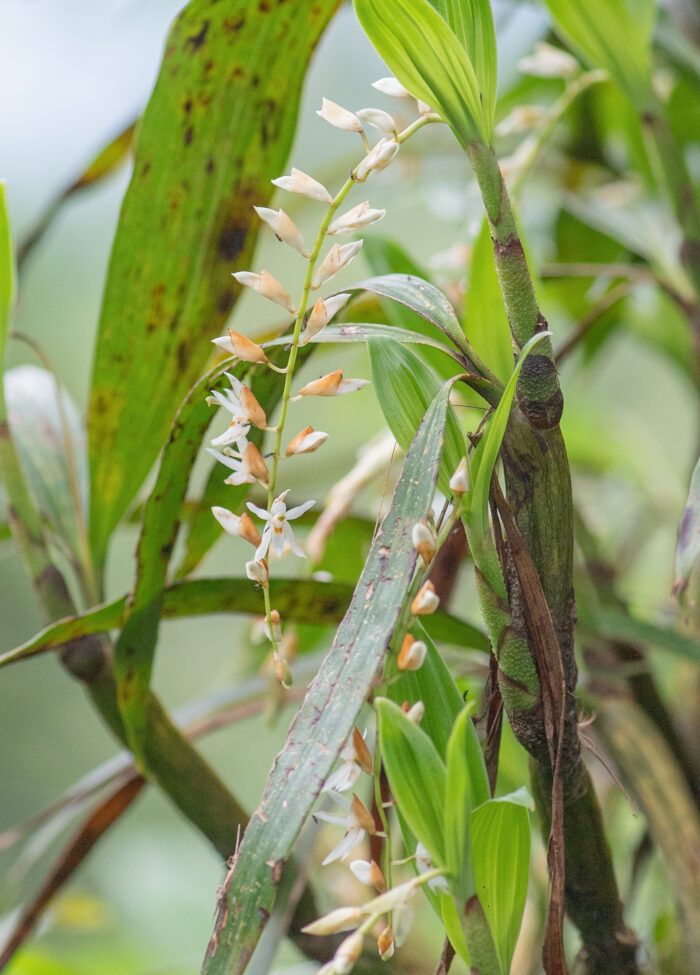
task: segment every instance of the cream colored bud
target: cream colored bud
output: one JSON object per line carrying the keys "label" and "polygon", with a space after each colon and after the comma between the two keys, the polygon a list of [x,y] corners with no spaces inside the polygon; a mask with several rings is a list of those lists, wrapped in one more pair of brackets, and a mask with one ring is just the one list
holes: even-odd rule
{"label": "cream colored bud", "polygon": [[374,818],[364,805],[356,794],[353,794],[351,809],[357,827],[362,829],[370,835],[374,835],[377,831]]}
{"label": "cream colored bud", "polygon": [[469,473],[466,458],[462,457],[458,466],[449,481],[449,486],[451,490],[456,496],[460,497],[469,491]]}
{"label": "cream colored bud", "polygon": [[317,115],[335,127],[343,130],[359,132],[362,131],[362,124],[358,116],[335,103],[323,97],[321,110],[317,110]]}
{"label": "cream colored bud", "polygon": [[308,250],[302,235],[294,223],[284,210],[277,210],[261,207],[254,207],[257,214],[272,230],[280,241],[289,245],[306,259],[309,255]]}
{"label": "cream colored bud", "polygon": [[245,569],[247,578],[259,584],[263,588],[267,588],[269,583],[269,570],[266,562],[263,558],[257,561],[250,561],[245,563]]}
{"label": "cream colored bud", "polygon": [[368,201],[364,201],[334,220],[330,225],[327,232],[330,235],[336,235],[352,233],[369,225],[383,218],[386,214],[386,210],[371,209]]}
{"label": "cream colored bud", "polygon": [[269,472],[266,464],[256,445],[249,442],[247,445],[243,455],[243,463],[255,478],[265,485],[269,483]]}
{"label": "cream colored bud", "polygon": [[386,892],[386,882],[382,871],[378,864],[374,860],[366,861],[358,859],[353,861],[349,865],[351,871],[358,881],[363,884],[374,888],[381,893]]}
{"label": "cream colored bud", "polygon": [[326,935],[353,929],[362,921],[363,913],[361,907],[343,907],[332,911],[302,928],[303,933],[314,935]]}
{"label": "cream colored bud", "polygon": [[567,52],[545,42],[535,44],[534,54],[521,59],[518,63],[518,69],[524,74],[534,76],[551,78],[556,77],[567,78],[572,77],[580,71],[580,66],[577,60]]}
{"label": "cream colored bud", "polygon": [[295,454],[302,454],[314,452],[322,446],[328,439],[328,434],[321,431],[314,431],[311,426],[308,426],[301,431],[291,440],[286,449],[285,456],[289,457]]}
{"label": "cream colored bud", "polygon": [[408,720],[415,724],[419,724],[424,716],[425,712],[425,706],[422,701],[418,701],[406,711],[406,716]]}
{"label": "cream colored bud", "polygon": [[418,591],[411,604],[411,613],[414,615],[428,615],[433,613],[437,610],[440,600],[436,593],[432,582],[429,579]]}
{"label": "cream colored bud", "polygon": [[320,183],[305,173],[293,167],[290,176],[284,176],[271,180],[273,184],[284,190],[308,197],[329,204],[332,202],[332,198],[328,190]]}
{"label": "cream colored bud", "polygon": [[362,123],[370,125],[384,132],[391,137],[397,130],[397,124],[394,118],[388,113],[380,109],[372,108],[358,110],[357,116],[361,119]]}
{"label": "cream colored bud", "polygon": [[371,754],[363,737],[356,725],[353,729],[352,739],[354,754],[354,759],[357,764],[367,775],[372,775],[373,771],[373,762]]}
{"label": "cream colored bud", "polygon": [[309,383],[299,391],[298,396],[332,396],[343,395],[357,390],[368,384],[368,381],[359,379],[344,380],[342,370],[336,370],[336,371]]}
{"label": "cream colored bud", "polygon": [[273,635],[275,640],[278,644],[282,639],[281,619],[279,613],[276,609],[272,609],[270,615],[270,619],[272,626],[272,630],[267,620],[264,620],[264,633],[269,641]]}
{"label": "cream colored bud", "polygon": [[416,671],[421,667],[424,662],[427,652],[427,645],[422,641],[417,640],[410,634],[406,634],[403,641],[401,649],[398,656],[397,663],[398,669],[402,671]]}
{"label": "cream colored bud", "polygon": [[386,926],[379,936],[377,940],[378,953],[383,961],[389,960],[394,955],[394,936],[391,926]]}
{"label": "cream colored bud", "polygon": [[355,175],[357,181],[364,181],[373,171],[381,171],[389,165],[395,156],[399,149],[399,143],[394,140],[383,137],[373,148],[360,163],[357,168]]}
{"label": "cream colored bud", "polygon": [[436,553],[437,549],[437,543],[435,534],[432,528],[423,519],[414,525],[412,531],[412,543],[421,556],[425,565],[429,565]]}
{"label": "cream colored bud", "polygon": [[304,345],[322,330],[335,314],[343,308],[352,295],[348,293],[342,293],[325,299],[319,298],[314,305],[300,338],[300,345]]}
{"label": "cream colored bud", "polygon": [[245,414],[253,425],[261,429],[265,430],[267,426],[266,414],[254,395],[248,387],[242,385],[239,395],[239,402]]}
{"label": "cream colored bud", "polygon": [[272,657],[275,674],[278,681],[285,689],[289,689],[292,685],[293,681],[291,670],[287,661],[278,653],[274,653]]}
{"label": "cream colored bud", "polygon": [[358,931],[356,931],[345,939],[338,948],[334,956],[334,965],[337,975],[347,975],[352,969],[362,953],[363,947],[363,935]]}
{"label": "cream colored bud", "polygon": [[257,547],[260,543],[261,537],[250,516],[246,513],[239,517],[227,509],[216,506],[211,508],[212,513],[224,530],[229,534],[244,539]]}
{"label": "cream colored bud", "polygon": [[372,87],[384,94],[391,97],[410,98],[412,97],[405,87],[393,76],[389,76],[380,79],[372,83]]}
{"label": "cream colored bud", "polygon": [[273,276],[263,269],[260,274],[245,271],[239,272],[234,272],[232,276],[241,284],[255,290],[262,296],[282,306],[292,314],[296,316],[296,309],[289,294]]}
{"label": "cream colored bud", "polygon": [[334,244],[314,274],[311,287],[316,289],[347,266],[354,258],[362,247],[363,241],[359,240],[344,245]]}
{"label": "cream colored bud", "polygon": [[261,537],[259,532],[248,512],[244,512],[241,516],[239,521],[238,534],[242,539],[248,542],[257,548],[261,542]]}
{"label": "cream colored bud", "polygon": [[254,363],[266,363],[269,361],[263,349],[258,345],[245,336],[229,328],[229,338],[233,354],[243,361]]}

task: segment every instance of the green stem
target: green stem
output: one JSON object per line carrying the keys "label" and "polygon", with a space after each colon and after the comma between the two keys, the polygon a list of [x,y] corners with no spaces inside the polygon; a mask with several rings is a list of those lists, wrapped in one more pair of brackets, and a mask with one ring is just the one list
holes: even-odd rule
{"label": "green stem", "polygon": [[[510,326],[515,356],[519,354],[522,348],[533,335],[547,329],[547,323],[539,308],[513,210],[494,150],[480,140],[472,140],[466,148],[481,192],[492,236],[496,269]],[[518,381],[517,395],[520,408],[532,426],[538,429],[549,429],[558,425],[564,404],[554,363],[554,356],[551,339],[545,338],[536,352],[530,355],[524,364]]]}

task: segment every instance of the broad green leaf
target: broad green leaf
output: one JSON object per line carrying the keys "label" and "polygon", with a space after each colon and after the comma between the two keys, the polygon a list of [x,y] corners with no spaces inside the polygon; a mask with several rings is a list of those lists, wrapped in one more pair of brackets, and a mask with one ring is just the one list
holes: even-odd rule
{"label": "broad green leaf", "polygon": [[5,396],[11,433],[28,486],[38,510],[46,523],[83,577],[88,572],[84,515],[87,511],[88,479],[85,433],[79,411],[65,390],[57,388],[56,377],[46,369],[24,364],[5,373]]}
{"label": "broad green leaf", "polygon": [[[239,613],[259,616],[264,614],[263,594],[244,577],[233,578],[219,577],[178,582],[166,588],[163,598],[162,618],[169,619],[224,613]],[[353,587],[346,583],[334,582],[323,583],[316,580],[272,579],[270,583],[271,599],[283,618],[300,623],[334,625],[342,620],[351,601]],[[0,666],[53,650],[74,639],[122,626],[126,618],[126,595],[94,608],[83,614],[67,618],[47,627],[30,640],[0,657]],[[425,621],[432,637],[484,652],[487,638],[483,632],[470,624],[439,610]]]}
{"label": "broad green leaf", "polygon": [[437,867],[447,866],[445,839],[445,798],[446,772],[444,763],[430,738],[420,726],[413,723],[397,705],[386,698],[378,698],[375,703],[378,716],[378,729],[382,758],[391,789],[402,815],[411,831],[429,852],[433,865]]}
{"label": "broad green leaf", "polygon": [[13,261],[10,228],[6,202],[5,182],[0,181],[0,362],[4,361],[5,346],[9,327],[10,315],[13,293]]}
{"label": "broad green leaf", "polygon": [[606,69],[640,111],[652,106],[650,43],[656,8],[649,0],[644,0],[632,10],[625,0],[588,0],[587,4],[575,0],[543,0],[549,9],[557,29],[590,65]]}
{"label": "broad green leaf", "polygon": [[339,0],[300,0],[293,4],[251,4],[246,0],[192,0],[178,16],[167,40],[161,71],[137,134],[133,177],[126,194],[110,261],[97,342],[88,425],[91,474],[91,542],[96,563],[103,565],[109,536],[138,491],[166,439],[175,410],[206,365],[211,349],[208,340],[222,331],[238,292],[230,272],[248,267],[255,241],[253,204],[265,204],[273,190],[270,179],[282,173],[294,133],[299,97],[309,58]]}
{"label": "broad green leaf", "polygon": [[456,720],[447,747],[447,774],[445,798],[445,827],[447,860],[454,885],[455,894],[464,901],[475,892],[471,855],[470,822],[472,810],[490,798],[488,778],[481,748],[472,720],[469,709],[464,709]]}
{"label": "broad green leaf", "polygon": [[480,232],[474,244],[469,273],[469,283],[466,301],[465,332],[472,346],[480,357],[503,383],[507,382],[513,368],[513,354],[509,325],[495,267],[493,248],[488,222],[484,218]]}
{"label": "broad green leaf", "polygon": [[471,967],[470,953],[465,939],[460,918],[453,897],[445,892],[440,899],[440,911],[447,935],[452,945],[467,966]]}
{"label": "broad green leaf", "polygon": [[464,148],[470,140],[477,138],[490,144],[492,134],[494,103],[488,101],[489,94],[482,89],[468,54],[446,22],[426,0],[355,0],[355,8],[358,19],[374,47],[401,83],[415,96],[430,105],[450,126]]}
{"label": "broad green leaf", "polygon": [[473,66],[484,102],[493,118],[495,109],[497,89],[497,61],[496,38],[490,0],[431,0],[432,4],[444,18],[465,50]]}
{"label": "broad green leaf", "polygon": [[478,445],[471,463],[472,489],[469,498],[468,520],[477,542],[488,532],[488,500],[491,478],[508,420],[519,374],[526,358],[533,348],[543,337],[548,336],[550,332],[542,332],[533,336],[524,346],[510,379],[505,388],[498,406],[493,415],[486,431]]}
{"label": "broad green leaf", "polygon": [[416,671],[398,671],[395,679],[390,680],[386,688],[386,696],[400,707],[406,701],[410,706],[420,700],[425,704],[425,714],[421,722],[421,728],[429,736],[442,759],[446,759],[447,745],[455,720],[463,707],[463,698],[449,670],[431,639],[422,627],[416,626],[411,628],[414,635],[425,642],[428,648],[424,664]]}
{"label": "broad green leaf", "polygon": [[333,645],[310,688],[291,727],[287,743],[274,764],[257,811],[253,814],[237,855],[228,898],[225,924],[217,926],[216,949],[205,958],[202,975],[241,975],[275,902],[278,870],[285,860],[354,724],[384,658],[408,590],[417,556],[411,540],[412,526],[429,512],[437,477],[450,384],[446,383],[435,397],[408,452],[390,510],[376,538],[348,610],[340,626]]}
{"label": "broad green leaf", "polygon": [[528,811],[520,802],[511,802],[505,798],[487,801],[472,813],[472,852],[477,895],[487,919],[499,960],[501,975],[509,975],[511,962],[521,924],[527,891],[530,853],[530,829]]}
{"label": "broad green leaf", "polygon": [[692,476],[688,496],[678,531],[678,535],[675,554],[675,566],[674,593],[681,594],[686,588],[691,571],[695,565],[700,554],[700,460],[696,463]]}
{"label": "broad green leaf", "polygon": [[[373,339],[368,342],[374,391],[388,425],[400,446],[404,449],[410,444],[422,418],[440,387],[440,382],[432,370],[416,355],[403,346],[385,339]],[[448,481],[466,451],[463,434],[450,406],[445,431],[445,446],[440,470],[439,485],[443,493],[448,493]]]}

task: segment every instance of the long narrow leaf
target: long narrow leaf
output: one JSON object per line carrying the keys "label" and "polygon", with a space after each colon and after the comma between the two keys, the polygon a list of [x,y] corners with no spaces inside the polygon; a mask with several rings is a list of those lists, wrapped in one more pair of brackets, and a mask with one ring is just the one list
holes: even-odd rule
{"label": "long narrow leaf", "polygon": [[274,904],[279,873],[342,746],[348,736],[381,665],[410,582],[417,555],[411,541],[412,526],[428,513],[437,477],[450,384],[445,384],[430,408],[407,455],[390,510],[375,541],[351,603],[334,642],[291,727],[287,743],[274,764],[257,811],[253,815],[238,852],[222,924],[218,924],[203,966],[203,975],[232,975],[243,972]]}
{"label": "long narrow leaf", "polygon": [[211,351],[207,341],[222,331],[238,292],[230,273],[247,265],[255,243],[253,204],[264,204],[273,192],[270,179],[282,173],[294,133],[300,92],[309,58],[339,0],[299,0],[295,4],[251,3],[246,0],[192,0],[178,17],[169,36],[159,78],[139,128],[135,149],[134,173],[125,198],[109,266],[98,337],[88,423],[91,472],[91,540],[96,563],[102,565],[109,536],[137,492],[164,443],[177,406],[204,368]]}

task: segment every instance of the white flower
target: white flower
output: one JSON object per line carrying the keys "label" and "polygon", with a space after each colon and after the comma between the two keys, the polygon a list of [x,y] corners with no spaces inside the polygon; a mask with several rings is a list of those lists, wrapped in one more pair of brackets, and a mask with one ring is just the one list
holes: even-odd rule
{"label": "white flower", "polygon": [[289,521],[297,518],[313,506],[315,501],[311,500],[288,511],[284,499],[288,493],[288,489],[275,499],[269,511],[263,510],[250,502],[246,503],[248,508],[266,522],[261,543],[255,553],[255,559],[259,561],[264,558],[270,548],[275,555],[281,557],[285,549],[285,543],[288,544],[293,553],[300,557],[304,558],[305,554],[296,540]]}
{"label": "white flower", "polygon": [[429,579],[418,591],[411,604],[411,613],[414,615],[426,615],[431,614],[437,610],[440,600],[438,595],[436,594],[434,584]]}
{"label": "white flower", "polygon": [[325,299],[319,298],[314,305],[300,338],[300,345],[304,345],[323,329],[336,313],[342,309],[351,297],[350,293],[341,293]]}
{"label": "white flower", "polygon": [[344,245],[334,244],[319,267],[315,271],[311,285],[312,289],[316,289],[348,265],[353,259],[362,247],[363,241],[359,240]]}
{"label": "white flower", "polygon": [[225,479],[224,483],[233,486],[237,486],[248,483],[253,483],[257,480],[264,484],[269,483],[269,473],[266,465],[257,447],[252,443],[247,443],[244,450],[237,453],[230,449],[225,447],[223,453],[207,447],[206,451],[234,472]]}
{"label": "white flower", "polygon": [[353,796],[352,802],[340,793],[331,793],[335,802],[345,809],[345,815],[332,814],[323,812],[318,812],[313,815],[315,819],[344,827],[346,831],[344,837],[325,859],[322,865],[326,865],[339,859],[344,861],[350,853],[365,837],[367,833],[374,836],[376,829],[373,818],[366,808],[356,795]]}
{"label": "white flower", "polygon": [[291,440],[286,449],[285,456],[289,457],[295,454],[301,454],[314,452],[322,446],[328,439],[328,434],[322,431],[316,431],[310,426],[308,426],[301,431]]}
{"label": "white flower", "polygon": [[282,306],[293,315],[296,315],[296,309],[289,294],[273,276],[263,269],[260,274],[245,271],[235,272],[232,275],[239,283],[254,290],[264,297]]}
{"label": "white flower", "polygon": [[324,935],[352,929],[358,926],[363,917],[363,913],[361,907],[342,907],[334,910],[302,928],[303,933],[315,935]]}
{"label": "white flower", "polygon": [[436,553],[437,549],[437,542],[434,530],[423,519],[415,524],[412,529],[412,543],[421,556],[425,565],[428,565]]}
{"label": "white flower", "polygon": [[309,254],[302,235],[292,220],[282,209],[278,210],[255,206],[254,208],[259,217],[271,228],[279,240],[289,245],[304,257],[308,258]]}
{"label": "white flower", "polygon": [[269,570],[265,559],[260,560],[253,560],[245,563],[245,569],[247,578],[259,584],[265,589],[269,583]]}
{"label": "white flower", "polygon": [[469,473],[466,458],[462,457],[458,466],[449,481],[449,487],[454,494],[460,497],[469,491]]}
{"label": "white flower", "polygon": [[339,769],[328,778],[322,790],[326,792],[343,792],[353,787],[361,772],[364,771],[368,774],[372,774],[372,760],[371,755],[359,730],[355,726],[349,743],[339,752],[342,763]]}
{"label": "white flower", "polygon": [[262,429],[266,428],[266,415],[252,392],[230,373],[225,373],[232,388],[222,393],[216,389],[211,392],[214,401],[232,414],[232,421],[226,432],[210,442],[215,446],[224,446],[236,442],[240,452],[244,452],[246,445],[246,440],[251,424]]}
{"label": "white flower", "polygon": [[358,111],[357,115],[362,122],[377,128],[391,136],[397,131],[397,124],[394,118],[388,113],[380,109],[372,108],[366,108]]}
{"label": "white flower", "polygon": [[362,181],[368,177],[374,171],[379,171],[387,167],[392,161],[399,149],[399,143],[394,140],[383,137],[373,148],[360,163],[357,168],[355,175],[356,181]]}
{"label": "white flower", "polygon": [[407,97],[411,98],[413,97],[401,83],[394,76],[388,76],[380,79],[372,83],[372,87],[384,94],[391,97]]}
{"label": "white flower", "polygon": [[360,389],[367,385],[369,381],[361,379],[353,379],[347,380],[343,379],[343,370],[338,370],[326,375],[305,385],[294,399],[305,396],[332,396],[345,395]]}
{"label": "white flower", "polygon": [[[419,841],[417,844],[415,852],[416,864],[419,874],[425,874],[433,868],[432,861],[426,847]],[[442,892],[449,893],[449,884],[446,878],[442,876],[437,876],[427,881],[427,886],[435,893]]]}
{"label": "white flower", "polygon": [[283,176],[270,181],[275,185],[282,189],[295,193],[326,203],[332,203],[332,198],[328,190],[320,183],[302,171],[292,167],[291,176]]}
{"label": "white flower", "polygon": [[365,201],[335,219],[330,225],[327,231],[329,235],[349,234],[365,227],[383,218],[386,213],[385,209],[375,209],[371,208],[368,201]]}
{"label": "white flower", "polygon": [[571,54],[544,42],[535,44],[534,54],[528,56],[518,61],[518,69],[524,74],[540,77],[552,78],[557,77],[568,78],[577,74],[581,68],[578,62]]}
{"label": "white flower", "polygon": [[335,103],[323,97],[322,102],[322,109],[317,111],[317,115],[335,127],[345,130],[358,132],[362,131],[362,124],[358,116]]}

